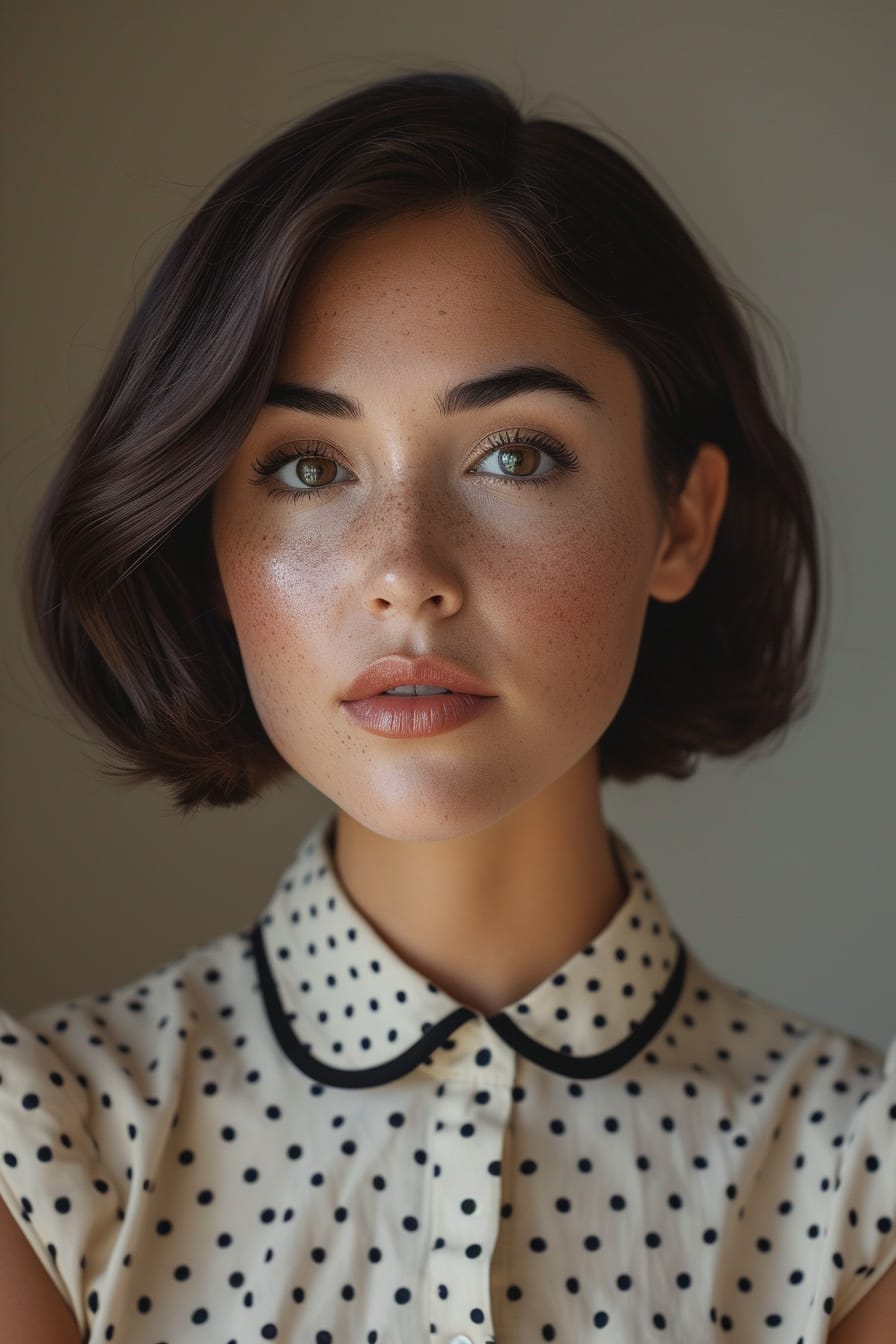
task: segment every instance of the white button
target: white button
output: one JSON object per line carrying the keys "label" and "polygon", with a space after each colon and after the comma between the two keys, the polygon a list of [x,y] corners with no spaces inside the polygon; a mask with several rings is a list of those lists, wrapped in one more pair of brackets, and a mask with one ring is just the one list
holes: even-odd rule
{"label": "white button", "polygon": [[459,1334],[454,1336],[449,1342],[449,1344],[473,1344],[472,1340],[466,1335]]}

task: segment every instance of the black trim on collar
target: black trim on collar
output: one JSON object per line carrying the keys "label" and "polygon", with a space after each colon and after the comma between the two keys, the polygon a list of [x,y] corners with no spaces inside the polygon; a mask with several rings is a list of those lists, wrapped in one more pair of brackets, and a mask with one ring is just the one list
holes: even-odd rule
{"label": "black trim on collar", "polygon": [[[249,933],[265,1010],[277,1042],[294,1065],[317,1082],[345,1088],[358,1089],[385,1084],[405,1075],[432,1055],[434,1049],[449,1039],[457,1028],[477,1015],[471,1008],[461,1006],[427,1031],[415,1044],[385,1064],[359,1069],[339,1069],[318,1060],[296,1034],[280,999],[264,944],[260,920]],[[643,1049],[660,1030],[674,1009],[682,990],[687,962],[686,946],[678,938],[679,954],[667,984],[652,1008],[625,1039],[608,1049],[589,1056],[576,1056],[547,1048],[521,1030],[503,1011],[486,1019],[498,1035],[517,1052],[549,1071],[575,1078],[593,1078],[606,1075],[621,1068]]]}
{"label": "black trim on collar", "polygon": [[679,950],[675,965],[666,986],[650,1011],[632,1030],[630,1035],[607,1050],[588,1056],[578,1056],[552,1050],[526,1034],[503,1012],[487,1020],[498,1035],[515,1050],[546,1069],[567,1076],[579,1078],[595,1078],[614,1072],[625,1065],[648,1044],[664,1025],[677,1003],[683,985],[687,960],[686,948],[678,938]]}

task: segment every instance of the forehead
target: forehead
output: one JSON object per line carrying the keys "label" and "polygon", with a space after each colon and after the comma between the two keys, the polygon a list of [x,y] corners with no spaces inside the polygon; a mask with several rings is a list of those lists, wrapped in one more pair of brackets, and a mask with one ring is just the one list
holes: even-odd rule
{"label": "forehead", "polygon": [[390,220],[360,225],[348,235],[325,241],[307,271],[300,289],[310,301],[338,293],[344,298],[361,286],[388,286],[394,299],[408,301],[418,298],[450,299],[456,283],[475,289],[491,286],[498,271],[499,282],[535,292],[530,276],[496,226],[477,207],[468,205],[431,212],[409,212]]}
{"label": "forehead", "polygon": [[606,347],[591,321],[575,307],[539,290],[528,270],[495,227],[477,209],[468,206],[434,214],[409,214],[326,243],[299,282],[293,295],[277,372],[311,379],[317,371],[358,375],[360,360],[386,363],[433,360],[442,376],[446,371],[468,376],[493,363],[534,362],[538,356],[580,361]]}

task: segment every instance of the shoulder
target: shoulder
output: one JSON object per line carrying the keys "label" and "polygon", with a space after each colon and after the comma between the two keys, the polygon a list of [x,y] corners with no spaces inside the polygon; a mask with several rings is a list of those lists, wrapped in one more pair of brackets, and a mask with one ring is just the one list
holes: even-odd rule
{"label": "shoulder", "polygon": [[885,1080],[892,1071],[893,1054],[869,1042],[734,985],[713,974],[691,954],[675,1021],[681,1038],[691,1034],[702,1064],[738,1088],[765,1095],[785,1093],[792,1112],[805,1113],[806,1122],[827,1128],[845,1123],[873,1090],[887,1086]]}
{"label": "shoulder", "polygon": [[769,1228],[778,1228],[782,1244],[800,1248],[804,1271],[810,1265],[818,1307],[832,1329],[880,1282],[896,1259],[896,1036],[885,1050],[826,1024],[808,1018],[724,982],[692,958],[674,1028],[679,1038],[693,1032],[698,1065],[724,1094],[730,1137],[753,1155],[753,1172],[742,1226],[747,1232],[756,1225],[770,1241]]}
{"label": "shoulder", "polygon": [[16,1022],[6,1019],[7,1064],[17,1057],[17,1068],[45,1070],[52,1061],[72,1076],[91,1107],[97,1099],[101,1110],[108,1110],[116,1097],[131,1094],[153,1105],[162,1105],[166,1091],[176,1079],[196,1037],[219,1023],[228,1034],[254,992],[254,972],[248,935],[234,932],[186,952],[174,960],[123,986],[32,1010]]}
{"label": "shoulder", "polygon": [[139,1196],[138,1174],[174,1125],[185,1090],[196,1086],[196,1072],[204,1057],[224,1055],[231,1049],[243,1019],[258,1011],[254,968],[246,935],[232,933],[186,953],[164,967],[121,988],[43,1007],[17,1019],[0,1010],[0,1196],[84,1332],[89,1322],[91,1288],[113,1256],[130,1203]]}
{"label": "shoulder", "polygon": [[860,1095],[845,1127],[835,1191],[832,1225],[836,1230],[836,1248],[833,1252],[842,1271],[831,1312],[833,1326],[843,1319],[870,1290],[875,1289],[896,1259],[896,1037],[883,1058],[881,1072]]}

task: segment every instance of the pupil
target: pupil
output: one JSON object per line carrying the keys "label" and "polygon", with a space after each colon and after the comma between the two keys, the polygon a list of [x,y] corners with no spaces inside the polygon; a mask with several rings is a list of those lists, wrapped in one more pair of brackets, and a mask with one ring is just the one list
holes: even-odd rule
{"label": "pupil", "polygon": [[504,468],[516,475],[516,469],[523,459],[523,452],[517,449],[507,449],[502,452],[500,458],[501,463]]}
{"label": "pupil", "polygon": [[300,468],[299,474],[304,484],[317,484],[323,472],[323,468],[319,465],[310,465],[305,461]]}

